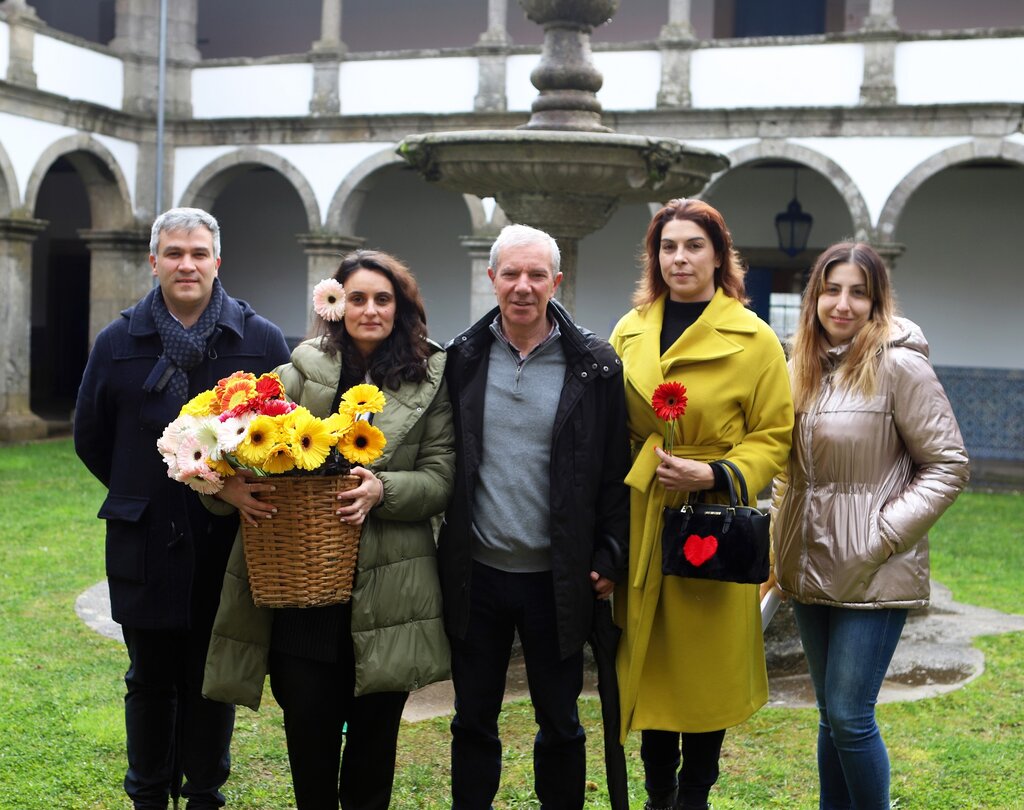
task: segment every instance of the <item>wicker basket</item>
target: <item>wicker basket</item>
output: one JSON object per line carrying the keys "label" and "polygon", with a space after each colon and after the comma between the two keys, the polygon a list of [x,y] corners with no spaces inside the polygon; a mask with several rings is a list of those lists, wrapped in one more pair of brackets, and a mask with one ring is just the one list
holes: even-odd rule
{"label": "wicker basket", "polygon": [[354,476],[283,476],[274,478],[275,492],[261,493],[261,499],[273,504],[278,510],[272,520],[262,521],[258,527],[242,522],[242,533],[252,595],[255,605],[263,607],[312,607],[346,602],[350,599],[359,545],[360,527],[343,524],[335,513],[338,503],[335,493],[357,487],[359,479]]}

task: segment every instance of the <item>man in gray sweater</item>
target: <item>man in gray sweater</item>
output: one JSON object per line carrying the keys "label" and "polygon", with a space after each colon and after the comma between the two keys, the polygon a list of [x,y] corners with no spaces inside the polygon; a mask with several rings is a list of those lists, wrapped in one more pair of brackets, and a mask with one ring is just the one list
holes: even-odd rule
{"label": "man in gray sweater", "polygon": [[561,280],[558,244],[544,232],[518,224],[504,228],[491,249],[489,271],[499,306],[449,343],[446,376],[453,404],[457,453],[456,489],[438,545],[447,630],[451,639],[456,715],[452,724],[452,791],[455,810],[487,810],[497,792],[502,764],[498,720],[514,633],[519,632],[539,731],[535,741],[535,785],[541,806],[571,810],[583,806],[585,775],[585,736],[576,707],[583,680],[583,645],[589,636],[596,600],[607,599],[627,568],[628,496],[623,480],[630,464],[621,363],[607,342],[576,325],[553,296]]}

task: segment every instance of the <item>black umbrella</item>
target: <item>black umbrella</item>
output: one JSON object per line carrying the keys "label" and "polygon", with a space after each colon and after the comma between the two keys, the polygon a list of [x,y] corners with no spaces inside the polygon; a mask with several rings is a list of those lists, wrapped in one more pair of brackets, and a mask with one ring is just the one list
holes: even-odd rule
{"label": "black umbrella", "polygon": [[599,697],[601,702],[605,763],[610,806],[614,810],[629,810],[628,787],[624,749],[620,742],[620,704],[615,664],[616,652],[621,631],[612,621],[611,606],[608,600],[595,599],[592,627],[589,642],[597,668]]}

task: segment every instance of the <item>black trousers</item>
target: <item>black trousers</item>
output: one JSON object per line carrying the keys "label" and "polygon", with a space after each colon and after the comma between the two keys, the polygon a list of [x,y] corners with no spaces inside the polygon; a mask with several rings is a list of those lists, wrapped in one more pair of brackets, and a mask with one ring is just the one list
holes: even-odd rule
{"label": "black trousers", "polygon": [[718,779],[720,754],[725,735],[725,730],[697,733],[684,733],[656,730],[644,730],[641,734],[641,756],[645,771],[645,786],[649,796],[665,796],[678,787],[678,808],[703,808],[707,803],[710,790]]}
{"label": "black trousers", "polygon": [[375,693],[356,697],[354,693],[354,659],[350,643],[341,645],[342,654],[337,662],[324,662],[271,650],[269,665],[272,692],[283,710],[288,752],[296,803],[299,810],[353,810],[387,810],[392,792],[400,720],[408,692]]}
{"label": "black trousers", "polygon": [[454,810],[488,810],[499,787],[501,767],[501,743],[498,726],[514,632],[518,630],[523,649],[530,694],[539,730],[535,738],[533,759],[535,790],[543,810],[577,810],[583,806],[585,782],[585,733],[578,719],[577,700],[583,688],[583,650],[562,659],[559,650],[552,573],[508,573],[474,562],[471,597],[471,617],[465,639],[452,639],[452,666],[456,713],[452,723],[452,789]]}
{"label": "black trousers", "polygon": [[211,629],[173,631],[132,628],[125,625],[122,629],[130,660],[126,676],[125,710],[128,765],[124,787],[137,810],[166,809],[176,769],[185,776],[181,792],[189,810],[224,807],[225,799],[220,789],[227,780],[230,769],[229,745],[233,729],[235,706],[202,698],[201,692],[203,673]]}

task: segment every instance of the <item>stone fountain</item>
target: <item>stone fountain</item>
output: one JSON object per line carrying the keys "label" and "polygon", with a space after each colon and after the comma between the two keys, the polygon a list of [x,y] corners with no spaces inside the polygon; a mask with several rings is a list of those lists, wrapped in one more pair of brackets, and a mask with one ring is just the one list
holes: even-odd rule
{"label": "stone fountain", "polygon": [[617,12],[620,0],[518,0],[529,18],[544,27],[545,37],[542,59],[530,76],[538,92],[529,122],[515,130],[456,131],[409,136],[400,143],[397,152],[429,181],[449,190],[495,199],[510,221],[541,228],[556,238],[561,250],[564,276],[558,295],[570,312],[574,309],[577,248],[579,239],[605,225],[620,203],[650,202],[691,195],[703,188],[711,175],[728,167],[728,160],[720,154],[688,146],[677,140],[615,133],[601,123],[601,105],[596,96],[604,80],[591,59],[590,33]]}

